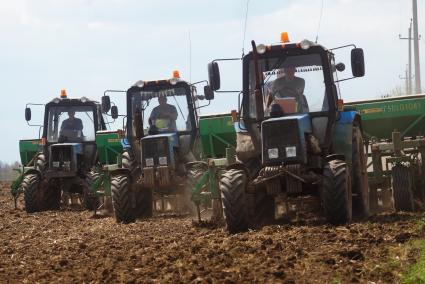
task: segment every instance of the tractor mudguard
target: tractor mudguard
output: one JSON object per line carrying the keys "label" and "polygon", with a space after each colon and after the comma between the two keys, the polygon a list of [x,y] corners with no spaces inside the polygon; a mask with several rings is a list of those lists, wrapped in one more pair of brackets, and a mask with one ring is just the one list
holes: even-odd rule
{"label": "tractor mudguard", "polygon": [[237,170],[241,170],[245,172],[245,173],[249,180],[251,175],[249,170],[246,165],[245,165],[241,163],[236,162],[236,163],[231,164],[226,167],[226,171],[233,169]]}
{"label": "tractor mudguard", "polygon": [[344,155],[345,159],[344,159],[347,163],[351,164],[352,160],[352,150],[353,128],[355,126],[359,126],[361,129],[361,118],[359,114],[355,111],[343,111],[338,114],[339,116],[336,122],[332,137],[333,151],[334,154]]}
{"label": "tractor mudguard", "polygon": [[123,168],[119,168],[117,169],[116,169],[110,172],[110,176],[113,177],[111,176],[122,175],[127,175],[130,179],[132,178],[131,171],[129,169]]}

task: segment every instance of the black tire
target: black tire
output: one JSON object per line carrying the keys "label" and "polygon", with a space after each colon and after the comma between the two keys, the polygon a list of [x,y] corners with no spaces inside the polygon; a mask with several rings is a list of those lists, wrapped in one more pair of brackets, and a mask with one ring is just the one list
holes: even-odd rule
{"label": "black tire", "polygon": [[364,149],[364,144],[361,129],[357,126],[353,126],[353,134],[352,143],[353,147],[352,156],[352,181],[353,203],[353,214],[355,218],[361,219],[365,219],[370,216],[369,208],[370,206],[368,178],[367,169],[367,161]]}
{"label": "black tire", "polygon": [[392,168],[392,183],[393,189],[394,207],[396,211],[406,211],[410,212],[414,211],[413,186],[413,180],[412,173],[410,168],[406,166],[398,164]]}
{"label": "black tire", "polygon": [[153,194],[152,189],[143,187],[142,185],[138,184],[134,185],[135,206],[134,210],[136,219],[137,218],[148,218],[153,216]]}
{"label": "black tire", "polygon": [[86,179],[85,178],[86,183],[83,189],[83,206],[88,210],[95,210],[100,206],[100,202],[99,197],[97,197],[95,193],[92,192],[92,187],[94,183],[98,182],[100,175],[99,173],[92,171],[91,171],[87,174]]}
{"label": "black tire", "polygon": [[[193,168],[188,170],[186,177],[186,185],[183,192],[184,196],[184,203],[185,210],[189,212],[193,217],[197,214],[197,210],[196,205],[192,200],[192,193],[195,186],[198,180],[202,177],[203,173],[200,169],[197,169]],[[213,204],[208,204],[211,205]]]}
{"label": "black tire", "polygon": [[135,215],[133,210],[132,201],[133,198],[131,190],[130,191],[129,177],[125,175],[116,175],[111,178],[111,184],[112,200],[116,221],[120,223],[130,223],[135,221]]}
{"label": "black tire", "polygon": [[35,161],[35,169],[41,172],[41,173],[44,172],[45,169],[47,164],[45,156],[43,153],[39,153],[38,155],[37,153],[37,157]]}
{"label": "black tire", "polygon": [[53,185],[41,185],[43,186],[39,189],[42,191],[41,206],[42,210],[59,210],[61,206],[61,191],[60,187]]}
{"label": "black tire", "polygon": [[132,175],[136,172],[137,168],[137,162],[135,158],[133,153],[127,150],[125,150],[122,155],[122,167],[129,170]]}
{"label": "black tire", "polygon": [[40,205],[40,193],[39,188],[40,180],[38,175],[36,174],[28,174],[24,176],[24,177],[21,185],[23,189],[24,195],[25,209],[27,213],[32,213],[37,212],[41,210]]}
{"label": "black tire", "polygon": [[246,189],[247,179],[246,174],[241,170],[231,169],[224,173],[223,173],[220,179],[220,188],[225,220],[228,232],[232,234],[248,230],[249,226],[249,211],[247,205],[247,200]]}
{"label": "black tire", "polygon": [[350,223],[352,219],[352,197],[350,176],[348,167],[346,163],[340,160],[335,160],[328,162],[323,171],[323,178],[321,194],[322,194],[322,201],[324,209],[325,217],[329,223],[336,225]]}
{"label": "black tire", "polygon": [[248,194],[248,200],[251,198],[255,199],[251,201],[246,204],[255,204],[255,207],[253,206],[254,211],[252,213],[255,227],[259,228],[264,225],[272,223],[275,219],[274,217],[275,209],[275,204],[273,195],[268,195],[265,187],[263,186],[255,190],[255,194]]}

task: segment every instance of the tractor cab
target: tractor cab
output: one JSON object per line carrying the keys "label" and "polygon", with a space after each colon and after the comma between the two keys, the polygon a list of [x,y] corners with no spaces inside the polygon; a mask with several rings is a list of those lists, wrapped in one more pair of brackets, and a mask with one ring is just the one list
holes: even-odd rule
{"label": "tractor cab", "polygon": [[[83,97],[79,99],[71,99],[66,96],[66,93],[62,92],[61,97],[54,99],[45,105],[45,110],[42,137],[43,153],[47,163],[46,166],[45,176],[49,178],[58,177],[72,177],[80,175],[84,172],[89,171],[96,161],[96,150],[95,135],[97,131],[106,129],[101,113],[100,104]],[[26,113],[30,112],[27,107]]]}
{"label": "tractor cab", "polygon": [[[144,184],[150,187],[157,185],[162,188],[172,186],[171,181],[177,176],[185,176],[185,163],[196,161],[196,153],[192,151],[197,134],[198,122],[196,107],[198,98],[195,87],[184,81],[174,78],[170,80],[144,82],[139,81],[127,91],[128,108],[127,117],[127,132],[131,144],[137,143],[140,150],[140,164],[145,177]],[[162,177],[156,182],[158,176]],[[157,171],[164,174],[158,175]]]}

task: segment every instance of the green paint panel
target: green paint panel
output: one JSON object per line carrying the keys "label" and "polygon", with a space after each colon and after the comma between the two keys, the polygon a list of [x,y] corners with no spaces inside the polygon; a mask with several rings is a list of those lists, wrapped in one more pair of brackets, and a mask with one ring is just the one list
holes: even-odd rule
{"label": "green paint panel", "polygon": [[21,162],[22,165],[26,166],[32,159],[41,149],[41,144],[40,146],[41,140],[39,139],[29,139],[27,140],[20,140],[19,143],[19,147]]}
{"label": "green paint panel", "polygon": [[418,95],[416,96],[407,96],[390,98],[378,100],[365,101],[348,103],[347,106],[352,106],[361,114],[362,120],[363,130],[366,136],[371,137],[376,137],[380,139],[391,139],[392,132],[396,130],[400,131],[403,136],[417,136],[425,134],[425,95]]}
{"label": "green paint panel", "polygon": [[226,148],[236,147],[236,133],[234,128],[234,124],[232,121],[232,117],[228,114],[222,114],[224,115],[204,116],[200,118],[199,124],[201,143],[204,158],[209,158],[226,157]]}
{"label": "green paint panel", "polygon": [[122,154],[123,148],[121,141],[122,140],[119,135],[117,131],[100,131],[96,133],[96,142],[99,159],[100,163],[103,165],[116,164],[118,156]]}

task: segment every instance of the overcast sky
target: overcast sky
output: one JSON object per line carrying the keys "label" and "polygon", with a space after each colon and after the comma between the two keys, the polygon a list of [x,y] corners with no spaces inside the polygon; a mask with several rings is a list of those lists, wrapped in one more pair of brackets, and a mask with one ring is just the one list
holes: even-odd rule
{"label": "overcast sky", "polygon": [[[179,69],[183,79],[195,81],[207,79],[206,64],[214,58],[240,57],[242,52],[243,31],[246,0],[184,0],[180,1],[110,0],[0,0],[0,71],[1,93],[0,130],[2,134],[0,160],[11,162],[19,159],[18,139],[38,138],[38,129],[27,125],[24,119],[25,103],[44,103],[59,95],[61,89],[66,88],[70,97],[88,97],[99,100],[105,89],[126,89],[138,79],[150,80],[170,78],[172,70]],[[399,78],[404,72],[407,61],[407,41],[398,40],[398,34],[406,35],[411,15],[411,0],[324,0],[323,15],[319,31],[319,42],[328,48],[353,43],[364,49],[366,61],[366,77],[341,84],[342,97],[347,101],[375,98],[404,83]],[[288,31],[291,41],[299,41],[305,38],[314,40],[318,30],[322,0],[250,0],[245,46],[245,51],[249,50],[250,39],[255,39],[257,43],[269,43],[278,42],[281,31]],[[241,89],[241,66],[238,62],[220,66],[223,80],[222,87],[228,89]],[[228,112],[236,107],[237,99],[233,94],[218,95],[206,112]],[[425,2],[418,0],[419,32],[425,31]],[[189,32],[191,40],[191,69],[189,62]],[[34,122],[41,122],[41,116],[34,115]],[[422,74],[425,73],[425,60],[422,60]],[[43,110],[33,108],[33,114]],[[348,58],[341,54],[342,62]],[[421,48],[422,59],[425,51]]]}

